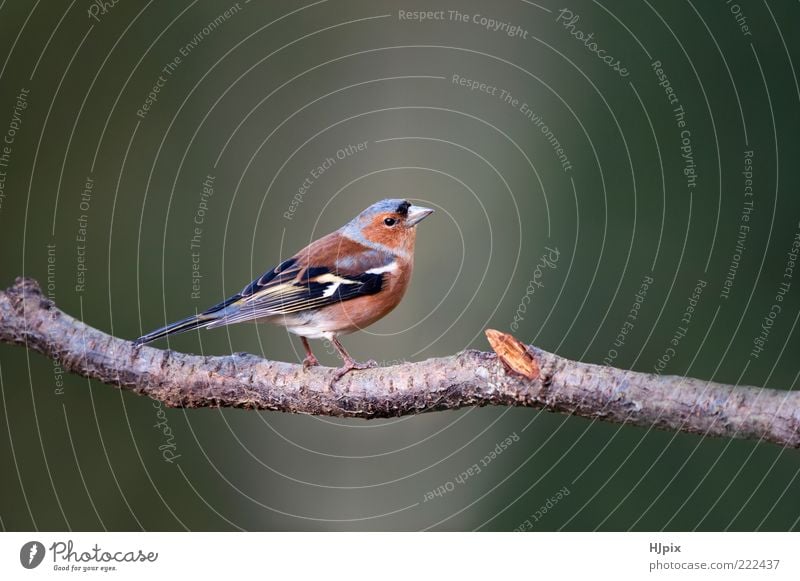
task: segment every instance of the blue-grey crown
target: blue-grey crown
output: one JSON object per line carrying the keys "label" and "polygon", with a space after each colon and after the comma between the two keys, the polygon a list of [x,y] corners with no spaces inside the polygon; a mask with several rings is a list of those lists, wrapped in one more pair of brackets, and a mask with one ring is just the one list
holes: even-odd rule
{"label": "blue-grey crown", "polygon": [[372,205],[363,211],[358,217],[371,217],[379,213],[394,212],[401,214],[406,214],[411,205],[407,200],[401,199],[384,199]]}
{"label": "blue-grey crown", "polygon": [[364,210],[350,222],[344,226],[344,233],[353,239],[365,242],[361,233],[361,228],[366,224],[370,222],[375,215],[388,212],[397,212],[405,215],[411,205],[407,200],[401,199],[385,199],[375,203]]}

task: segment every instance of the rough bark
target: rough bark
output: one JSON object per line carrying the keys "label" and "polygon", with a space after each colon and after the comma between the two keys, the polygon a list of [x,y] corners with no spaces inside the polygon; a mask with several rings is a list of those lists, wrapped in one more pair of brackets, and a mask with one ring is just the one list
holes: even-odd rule
{"label": "rough bark", "polygon": [[225,356],[198,356],[147,347],[135,347],[131,341],[112,337],[65,314],[43,296],[35,280],[19,277],[13,286],[0,294],[0,342],[21,344],[59,362],[66,370],[156,399],[169,406],[190,408],[220,406],[335,416],[378,418],[471,406],[500,405],[539,408],[606,421],[714,436],[756,439],[796,448],[800,446],[800,392],[728,385],[689,378],[656,375],[572,361],[521,343],[509,335],[492,330],[486,333],[496,353],[469,350],[453,356],[349,373],[331,388],[332,368],[303,369],[301,365],[267,360],[243,352]]}

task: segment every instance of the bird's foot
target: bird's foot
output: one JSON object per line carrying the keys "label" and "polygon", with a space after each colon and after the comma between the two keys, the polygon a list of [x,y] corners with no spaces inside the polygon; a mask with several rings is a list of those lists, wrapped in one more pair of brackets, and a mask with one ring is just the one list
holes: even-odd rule
{"label": "bird's foot", "polygon": [[311,367],[315,367],[320,365],[319,360],[312,354],[305,357],[302,363],[304,370],[306,370]]}
{"label": "bird's foot", "polygon": [[378,362],[371,360],[364,362],[357,362],[353,360],[347,360],[341,368],[338,368],[334,374],[330,384],[331,389],[346,374],[354,370],[364,370],[378,367]]}

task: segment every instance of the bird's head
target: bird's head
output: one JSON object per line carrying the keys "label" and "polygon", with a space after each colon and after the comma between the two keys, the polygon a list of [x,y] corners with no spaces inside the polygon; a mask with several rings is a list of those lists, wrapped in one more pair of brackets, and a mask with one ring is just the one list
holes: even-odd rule
{"label": "bird's head", "polygon": [[417,224],[435,210],[415,205],[404,199],[386,199],[372,205],[363,211],[345,227],[346,231],[351,237],[364,240],[370,244],[380,246],[393,251],[413,251]]}

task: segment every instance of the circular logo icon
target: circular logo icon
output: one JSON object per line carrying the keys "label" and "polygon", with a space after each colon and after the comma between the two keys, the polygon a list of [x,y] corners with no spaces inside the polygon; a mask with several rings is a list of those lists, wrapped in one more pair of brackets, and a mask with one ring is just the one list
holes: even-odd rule
{"label": "circular logo icon", "polygon": [[43,544],[37,541],[30,541],[23,545],[20,551],[20,561],[23,567],[27,569],[33,569],[40,565],[44,558],[45,554],[45,548]]}

